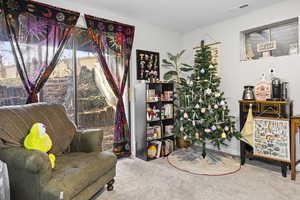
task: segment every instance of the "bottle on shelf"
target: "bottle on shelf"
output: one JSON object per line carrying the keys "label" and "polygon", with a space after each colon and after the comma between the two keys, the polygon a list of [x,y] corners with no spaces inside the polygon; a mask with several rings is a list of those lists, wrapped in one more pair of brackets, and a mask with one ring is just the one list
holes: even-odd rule
{"label": "bottle on shelf", "polygon": [[267,81],[266,78],[265,74],[262,74],[260,81],[259,80],[255,87],[255,99],[259,101],[264,101],[271,98],[271,85],[270,81]]}

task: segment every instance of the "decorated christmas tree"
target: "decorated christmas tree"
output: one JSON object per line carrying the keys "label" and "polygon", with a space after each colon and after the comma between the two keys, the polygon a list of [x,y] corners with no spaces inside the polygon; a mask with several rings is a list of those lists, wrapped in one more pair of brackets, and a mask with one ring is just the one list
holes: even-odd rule
{"label": "decorated christmas tree", "polygon": [[187,141],[191,143],[199,143],[203,145],[203,158],[206,154],[206,143],[210,143],[219,148],[224,145],[226,140],[231,140],[232,137],[240,138],[240,133],[235,128],[235,123],[231,116],[229,116],[229,111],[227,103],[224,97],[224,93],[220,91],[220,79],[217,72],[216,63],[212,56],[210,47],[205,45],[203,41],[201,43],[201,48],[196,50],[195,59],[195,64],[191,74],[187,80],[182,79],[180,91],[181,99],[184,99],[184,103],[181,103],[176,112],[175,132],[180,134]]}

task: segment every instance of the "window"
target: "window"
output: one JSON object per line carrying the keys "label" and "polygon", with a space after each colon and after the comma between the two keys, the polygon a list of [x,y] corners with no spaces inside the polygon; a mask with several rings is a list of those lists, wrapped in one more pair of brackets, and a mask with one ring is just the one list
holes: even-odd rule
{"label": "window", "polygon": [[47,81],[44,86],[40,94],[40,101],[52,103],[60,104],[64,105],[68,114],[71,119],[75,122],[75,98],[74,94],[75,90],[74,86],[73,51],[73,45],[72,40],[70,40],[63,52],[57,65]]}
{"label": "window", "polygon": [[5,25],[4,18],[2,14],[0,14],[0,106],[4,106],[15,105],[25,104],[28,96],[27,93],[19,76],[18,73],[11,47],[9,40],[7,36]]}
{"label": "window", "polygon": [[267,57],[271,56],[275,57],[287,55],[298,54],[298,18],[291,19],[269,25],[248,30],[241,32],[242,42],[241,60],[245,60],[258,59]]}
{"label": "window", "polygon": [[78,29],[74,37],[77,45],[76,54],[76,72],[77,102],[77,119],[78,127],[82,129],[91,128],[100,128],[104,131],[103,146],[103,150],[111,150],[113,143],[114,128],[115,106],[117,101],[115,96],[109,85],[98,61],[98,59],[90,40],[87,40],[88,36],[86,31],[82,29]]}
{"label": "window", "polygon": [[113,145],[114,123],[116,98],[111,90],[101,69],[96,53],[93,48],[85,29],[78,28],[74,33],[63,53],[58,64],[46,83],[40,95],[40,100],[46,102],[63,104],[66,108],[68,115],[72,119],[79,129],[87,129],[100,128],[104,131],[103,150],[112,150]]}
{"label": "window", "polygon": [[[117,100],[108,83],[102,70],[96,54],[93,48],[86,30],[77,28],[75,32],[65,48],[55,69],[39,94],[40,101],[44,102],[55,103],[64,105],[71,120],[81,129],[101,128],[104,132],[103,150],[112,150],[113,144],[114,125],[115,109]],[[5,26],[2,15],[0,18],[0,106],[25,104],[27,99],[28,95],[18,74],[9,40],[5,31]],[[30,55],[36,54],[39,55],[40,48],[33,48]],[[129,104],[124,98],[125,107]],[[27,62],[32,64],[35,59],[29,59],[33,62]]]}

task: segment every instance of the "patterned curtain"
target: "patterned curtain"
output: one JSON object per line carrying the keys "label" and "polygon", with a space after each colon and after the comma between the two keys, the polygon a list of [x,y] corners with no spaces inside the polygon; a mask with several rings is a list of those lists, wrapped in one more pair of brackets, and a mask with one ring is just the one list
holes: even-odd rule
{"label": "patterned curtain", "polygon": [[18,72],[28,94],[27,103],[33,103],[38,101],[37,95],[42,88],[54,69],[64,48],[79,17],[79,13],[31,1],[19,0],[3,0],[3,6],[5,17],[6,26],[15,59]]}
{"label": "patterned curtain", "polygon": [[118,98],[116,109],[115,124],[114,147],[114,151],[117,156],[121,157],[130,155],[130,132],[128,128],[128,124],[124,105],[123,96],[126,85],[126,81],[128,76],[131,53],[134,36],[134,26],[123,24],[116,22],[87,15],[85,15],[89,36],[92,38],[94,46],[98,55],[99,62],[101,65],[107,80],[114,94]]}

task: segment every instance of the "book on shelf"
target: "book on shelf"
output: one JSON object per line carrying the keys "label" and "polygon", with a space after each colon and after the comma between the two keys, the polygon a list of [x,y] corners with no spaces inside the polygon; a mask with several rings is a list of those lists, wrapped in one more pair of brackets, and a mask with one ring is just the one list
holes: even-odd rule
{"label": "book on shelf", "polygon": [[162,144],[162,142],[157,140],[153,140],[155,141],[151,141],[148,146],[151,146],[152,145],[156,147],[156,153],[155,157],[158,158],[161,156]]}
{"label": "book on shelf", "polygon": [[165,139],[167,140],[163,140],[162,149],[162,155],[165,156],[166,156],[173,152],[174,148],[174,144],[173,140],[169,139]]}
{"label": "book on shelf", "polygon": [[162,95],[161,94],[162,98],[161,96],[162,100],[163,101],[173,101],[173,91],[164,91]]}
{"label": "book on shelf", "polygon": [[147,140],[160,139],[162,136],[161,126],[148,126],[147,129],[147,134],[146,132],[147,138]]}
{"label": "book on shelf", "polygon": [[174,126],[172,125],[167,125],[163,128],[165,128],[165,132],[164,133],[165,137],[172,136],[173,134],[173,130]]}
{"label": "book on shelf", "polygon": [[156,89],[150,89],[146,90],[147,92],[147,102],[155,102],[159,101],[158,95],[156,95],[155,90]]}
{"label": "book on shelf", "polygon": [[162,110],[162,112],[163,119],[168,119],[173,118],[173,104],[167,104],[163,105],[163,106],[161,110]]}
{"label": "book on shelf", "polygon": [[159,158],[161,155],[161,150],[162,142],[160,141],[155,141],[153,142],[157,144],[157,151],[156,158]]}

